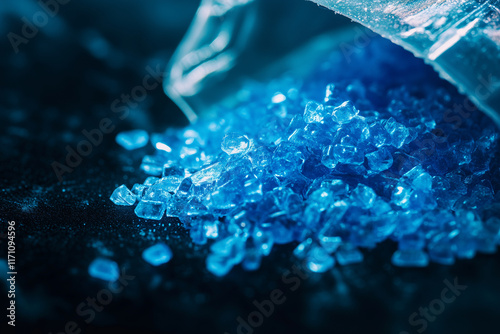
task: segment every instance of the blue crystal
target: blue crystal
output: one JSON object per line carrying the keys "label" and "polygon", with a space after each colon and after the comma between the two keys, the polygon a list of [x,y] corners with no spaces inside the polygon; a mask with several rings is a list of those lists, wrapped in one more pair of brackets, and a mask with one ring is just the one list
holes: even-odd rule
{"label": "blue crystal", "polygon": [[96,278],[106,281],[112,282],[118,280],[120,275],[119,268],[116,262],[108,259],[102,258],[97,258],[91,262],[88,269],[89,275]]}
{"label": "blue crystal", "polygon": [[363,260],[363,255],[359,250],[354,247],[348,246],[342,246],[335,254],[337,260],[340,265],[347,265],[362,262]]}
{"label": "blue crystal", "polygon": [[351,195],[354,200],[362,207],[366,209],[367,209],[371,208],[374,204],[377,197],[375,191],[371,188],[365,185],[361,184],[359,184],[353,191]]}
{"label": "blue crystal", "polygon": [[[141,169],[150,176],[142,184],[136,183],[130,191],[121,185],[111,197],[116,204],[133,205],[137,199],[136,215],[149,219],[161,219],[165,211],[168,216],[178,217],[193,243],[211,251],[206,261],[207,269],[219,277],[227,274],[233,267],[241,265],[245,270],[256,270],[275,245],[298,242],[294,253],[309,270],[316,272],[328,271],[336,262],[342,265],[362,261],[363,255],[358,248],[372,248],[385,241],[396,242],[399,248],[392,258],[393,265],[425,267],[430,261],[449,265],[457,259],[472,258],[477,253],[494,253],[500,241],[500,225],[497,209],[500,202],[499,131],[483,114],[472,113],[458,123],[444,112],[463,102],[463,96],[441,81],[419,60],[398,51],[398,63],[386,60],[394,58],[392,46],[376,39],[354,54],[356,64],[365,64],[363,68],[347,64],[342,57],[332,56],[318,63],[309,75],[276,79],[264,84],[248,83],[235,95],[232,107],[215,105],[194,124],[179,129],[171,128],[162,133],[151,134],[151,141],[156,152],[143,158]],[[378,69],[369,72],[362,68]]]}
{"label": "blue crystal", "polygon": [[364,161],[364,152],[359,148],[353,144],[345,142],[345,143],[335,145],[333,151],[333,155],[334,159],[340,163],[347,164],[361,165]]}
{"label": "blue crystal", "polygon": [[376,151],[366,154],[367,162],[370,170],[376,172],[380,172],[389,169],[393,164],[393,157],[389,151],[386,147],[382,147]]}
{"label": "blue crystal", "polygon": [[111,201],[117,205],[120,205],[129,206],[134,204],[136,200],[136,195],[128,189],[125,185],[121,185],[121,186],[115,189],[110,198]]}
{"label": "blue crystal", "polygon": [[430,191],[432,188],[432,177],[420,166],[416,166],[409,171],[403,175],[403,177],[409,179],[414,189],[418,189],[424,191]]}
{"label": "blue crystal", "polygon": [[116,137],[116,142],[123,147],[128,150],[132,150],[137,149],[143,147],[147,144],[149,140],[149,136],[147,132],[143,130],[133,130],[129,131],[120,132]]}
{"label": "blue crystal", "polygon": [[276,176],[287,176],[300,169],[305,159],[305,158],[301,151],[294,145],[290,143],[285,142],[280,144],[279,144],[273,154],[271,166],[272,170]]}
{"label": "blue crystal", "polygon": [[329,168],[334,168],[336,165],[338,161],[335,157],[334,152],[334,146],[330,145],[324,147],[322,156],[321,161],[323,165]]}
{"label": "blue crystal", "polygon": [[232,263],[227,256],[222,255],[218,254],[209,254],[206,260],[206,262],[207,270],[211,272],[213,274],[220,277],[225,275],[233,268],[233,264]]}
{"label": "blue crystal", "polygon": [[429,262],[429,258],[427,254],[421,250],[398,250],[393,254],[392,258],[392,262],[395,266],[404,267],[423,267],[427,266]]}
{"label": "blue crystal", "polygon": [[388,132],[391,137],[391,143],[394,147],[398,148],[402,147],[406,139],[409,135],[409,130],[403,125],[395,121],[395,119],[391,117],[392,118],[388,119],[384,126],[386,131]]}
{"label": "blue crystal", "polygon": [[325,116],[325,113],[323,105],[312,101],[311,101],[306,104],[303,117],[304,117],[304,121],[307,123],[318,123],[322,122]]}
{"label": "blue crystal", "polygon": [[142,184],[134,184],[131,191],[136,197],[136,198],[140,200],[144,195],[148,187]]}
{"label": "blue crystal", "polygon": [[344,101],[343,103],[337,106],[333,109],[333,120],[338,123],[343,124],[350,122],[354,117],[358,115],[359,111],[355,108],[351,102],[352,101]]}
{"label": "blue crystal", "polygon": [[158,177],[150,176],[151,177],[147,177],[145,181],[142,183],[146,186],[151,186],[153,185],[160,180]]}
{"label": "blue crystal", "polygon": [[313,272],[325,272],[330,269],[334,266],[335,262],[334,258],[329,255],[327,251],[320,246],[314,245],[307,253],[306,258],[305,256],[306,265],[309,270]]}
{"label": "blue crystal", "polygon": [[162,243],[158,243],[145,249],[142,254],[142,257],[145,261],[154,266],[158,266],[164,264],[168,262],[172,259],[173,255],[171,250],[166,244]]}
{"label": "blue crystal", "polygon": [[244,135],[240,135],[236,133],[229,133],[224,136],[221,146],[222,150],[228,154],[228,155],[237,154],[248,151],[250,144],[250,140]]}
{"label": "blue crystal", "polygon": [[143,159],[140,168],[146,173],[150,175],[157,175],[157,176],[162,174],[164,166],[164,161],[161,159],[157,157],[146,155]]}
{"label": "blue crystal", "polygon": [[156,220],[161,220],[166,210],[164,202],[159,201],[141,200],[135,209],[135,214],[140,218]]}

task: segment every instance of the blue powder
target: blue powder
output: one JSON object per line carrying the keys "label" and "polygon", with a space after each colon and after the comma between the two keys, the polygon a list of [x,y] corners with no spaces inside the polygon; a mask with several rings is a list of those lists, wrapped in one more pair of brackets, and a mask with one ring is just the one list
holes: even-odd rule
{"label": "blue powder", "polygon": [[[294,253],[312,272],[325,272],[336,264],[345,265],[361,262],[364,254],[358,248],[372,248],[386,240],[397,241],[398,249],[392,257],[393,265],[423,267],[431,261],[448,265],[458,259],[475,257],[476,252],[494,253],[500,241],[500,155],[498,151],[499,133],[490,120],[420,60],[386,41],[375,39],[366,47],[357,49],[347,58],[335,51],[306,78],[281,78],[265,84],[249,83],[238,95],[241,101],[235,109],[220,107],[201,118],[196,124],[151,135],[151,142],[157,150],[155,155],[144,157],[140,168],[151,176],[142,184],[134,185],[131,192],[139,202],[135,211],[138,216],[147,219],[161,219],[164,215],[178,218],[190,232],[193,243],[201,245],[208,244],[210,249],[206,264],[209,271],[218,276],[226,275],[235,266],[241,264],[245,270],[256,270],[275,244],[299,243]],[[121,186],[111,197],[116,204],[130,203],[130,193]]]}

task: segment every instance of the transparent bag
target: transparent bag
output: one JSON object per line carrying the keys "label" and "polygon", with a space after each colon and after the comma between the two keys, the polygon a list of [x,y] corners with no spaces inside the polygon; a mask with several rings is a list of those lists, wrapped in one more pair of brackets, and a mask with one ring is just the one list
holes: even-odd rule
{"label": "transparent bag", "polygon": [[[286,6],[279,0],[203,0],[189,30],[172,58],[168,68],[164,88],[167,94],[183,111],[190,121],[194,121],[200,113],[235,90],[243,78],[261,73],[271,73],[264,68],[271,68],[276,59],[282,60],[290,52],[302,44],[327,31],[335,30],[335,38],[329,38],[326,43],[337,43],[354,38],[351,26],[336,15],[319,15],[310,4],[303,1],[288,0]],[[452,83],[500,125],[500,1],[486,1],[454,0],[432,1],[428,0],[404,1],[358,0],[352,1],[312,0],[317,3],[348,17],[409,50],[435,68],[441,76]],[[325,41],[320,38],[294,59],[302,62],[299,67],[303,67],[322,51]],[[275,19],[276,11],[280,11],[279,20]]]}

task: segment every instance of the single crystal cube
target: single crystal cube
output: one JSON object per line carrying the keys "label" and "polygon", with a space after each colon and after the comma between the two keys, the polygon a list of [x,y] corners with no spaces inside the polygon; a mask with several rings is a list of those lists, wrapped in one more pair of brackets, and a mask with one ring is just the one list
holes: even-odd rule
{"label": "single crystal cube", "polygon": [[210,239],[216,239],[219,235],[219,231],[218,222],[216,221],[205,221],[203,225],[205,234],[206,237]]}
{"label": "single crystal cube", "polygon": [[258,249],[252,247],[252,248],[246,250],[246,254],[244,259],[242,263],[243,268],[248,271],[252,271],[256,270],[260,267],[262,256],[262,255]]}
{"label": "single crystal cube", "polygon": [[325,146],[323,150],[322,155],[321,161],[323,165],[329,168],[335,168],[336,165],[338,161],[335,157],[334,154],[334,146],[332,145],[327,145],[329,146]]}
{"label": "single crystal cube", "polygon": [[363,261],[363,255],[357,248],[348,246],[341,246],[337,252],[335,254],[337,260],[340,265],[347,265],[355,263],[358,263]]}
{"label": "single crystal cube", "polygon": [[150,176],[151,177],[147,177],[145,181],[143,183],[144,185],[149,187],[150,186],[154,185],[156,183],[160,180],[158,177]]}
{"label": "single crystal cube", "polygon": [[390,145],[392,139],[388,132],[386,131],[384,127],[380,122],[378,122],[370,124],[370,130],[371,141],[373,145],[379,148],[384,146],[385,145]]}
{"label": "single crystal cube", "polygon": [[193,184],[198,185],[206,183],[211,183],[216,181],[217,180],[224,169],[224,165],[219,162],[217,162],[207,167],[200,170],[192,175],[191,178]]}
{"label": "single crystal cube", "polygon": [[374,204],[377,197],[375,191],[371,188],[365,185],[361,184],[359,184],[353,191],[351,195],[354,200],[361,205],[361,207],[368,209],[372,207]]}
{"label": "single crystal cube", "polygon": [[258,178],[254,175],[249,175],[245,178],[244,182],[243,187],[244,196],[243,200],[247,202],[256,202],[261,199],[263,194],[262,191],[262,184]]}
{"label": "single crystal cube", "polygon": [[391,137],[391,143],[394,147],[398,148],[402,147],[406,139],[409,135],[409,130],[403,125],[395,121],[395,119],[391,117],[385,124],[384,128],[388,132]]}
{"label": "single crystal cube", "polygon": [[342,239],[338,236],[329,236],[322,233],[319,237],[319,241],[322,247],[330,254],[334,253],[339,247],[342,243]]}
{"label": "single crystal cube", "polygon": [[206,266],[208,271],[215,275],[219,277],[225,276],[232,269],[233,265],[232,263],[227,256],[222,255],[218,254],[209,254],[206,260]]}
{"label": "single crystal cube", "polygon": [[197,245],[203,245],[207,243],[207,239],[204,228],[202,223],[201,223],[190,228],[189,233],[190,231],[190,237],[193,243]]}
{"label": "single crystal cube", "polygon": [[90,263],[88,270],[90,276],[106,281],[113,282],[117,280],[120,275],[119,268],[116,262],[108,259],[102,258],[97,258]]}
{"label": "single crystal cube", "polygon": [[313,240],[310,238],[308,238],[300,243],[294,250],[293,253],[298,259],[304,259],[312,248],[314,244]]}
{"label": "single crystal cube", "polygon": [[145,193],[148,188],[149,187],[142,184],[134,184],[131,191],[137,198],[139,200],[143,197]]}
{"label": "single crystal cube", "polygon": [[386,147],[382,147],[376,151],[372,152],[373,153],[366,154],[367,162],[369,167],[371,171],[380,172],[389,169],[393,164],[393,157],[389,151]]}
{"label": "single crystal cube", "polygon": [[145,200],[141,200],[136,207],[134,212],[138,217],[146,219],[161,220],[166,209],[164,202]]}
{"label": "single crystal cube", "polygon": [[416,166],[402,176],[408,179],[409,179],[414,189],[418,189],[424,191],[430,191],[432,188],[432,177],[421,167],[423,166]]}
{"label": "single crystal cube", "polygon": [[343,124],[350,122],[354,117],[358,115],[359,111],[354,107],[351,101],[344,101],[343,103],[333,109],[333,120],[338,123]]}
{"label": "single crystal cube", "polygon": [[333,257],[329,255],[327,251],[320,246],[316,245],[311,248],[307,254],[305,259],[307,268],[313,272],[325,272],[333,267],[335,263],[335,261]]}
{"label": "single crystal cube", "polygon": [[349,164],[358,165],[363,164],[364,160],[364,152],[357,147],[353,146],[345,146],[340,144],[334,145],[333,153],[334,159],[340,163],[345,164]]}
{"label": "single crystal cube", "polygon": [[237,154],[247,152],[250,146],[250,141],[248,137],[244,135],[242,135],[235,133],[229,133],[224,136],[221,146],[222,150],[229,155]]}
{"label": "single crystal cube", "polygon": [[183,179],[185,175],[185,171],[183,168],[176,166],[171,166],[170,164],[166,164],[163,169],[162,178],[168,177],[171,176],[182,177]]}
{"label": "single crystal cube", "polygon": [[400,183],[395,187],[391,197],[391,201],[395,204],[403,208],[407,208],[409,205],[410,200],[412,192],[410,187],[409,186],[404,184],[405,183]]}
{"label": "single crystal cube", "polygon": [[323,105],[312,101],[311,101],[306,104],[303,116],[306,123],[319,123],[323,121],[325,115],[324,114],[324,109]]}
{"label": "single crystal cube", "polygon": [[110,198],[111,201],[117,205],[120,205],[129,206],[134,204],[136,200],[136,195],[128,189],[125,185],[122,185],[115,189]]}
{"label": "single crystal cube", "polygon": [[140,167],[146,174],[151,175],[155,175],[157,176],[162,174],[164,166],[164,160],[157,157],[146,155],[143,159]]}
{"label": "single crystal cube", "polygon": [[129,131],[120,132],[116,137],[116,142],[123,147],[128,150],[132,150],[137,149],[143,147],[147,144],[149,140],[149,136],[147,132],[143,130],[133,130]]}
{"label": "single crystal cube", "polygon": [[142,257],[145,261],[154,266],[158,266],[164,264],[168,262],[172,259],[173,255],[171,250],[168,245],[163,243],[159,243],[145,249],[142,254]]}
{"label": "single crystal cube", "polygon": [[305,160],[303,153],[294,145],[287,142],[283,142],[278,145],[274,152],[271,164],[271,168],[276,176],[286,176],[291,174],[300,169]]}
{"label": "single crystal cube", "polygon": [[424,251],[420,250],[397,250],[393,255],[391,261],[395,266],[404,267],[426,267],[429,263],[429,257]]}

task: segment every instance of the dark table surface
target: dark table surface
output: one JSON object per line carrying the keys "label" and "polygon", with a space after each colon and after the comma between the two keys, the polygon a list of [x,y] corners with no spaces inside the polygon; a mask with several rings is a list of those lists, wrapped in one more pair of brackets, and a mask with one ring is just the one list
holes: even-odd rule
{"label": "dark table surface", "polygon": [[[61,37],[43,34],[27,44],[21,53],[15,55],[9,45],[2,44],[0,71],[0,190],[1,260],[6,258],[6,229],[8,221],[16,221],[16,281],[17,327],[19,333],[56,333],[81,329],[83,333],[237,333],[238,318],[247,319],[258,308],[255,304],[270,299],[273,290],[280,289],[285,299],[252,332],[259,333],[417,333],[425,327],[422,320],[413,327],[408,318],[426,308],[444,306],[444,310],[426,322],[425,333],[498,333],[500,328],[500,255],[479,255],[471,260],[460,260],[453,266],[432,265],[422,269],[403,269],[392,266],[389,259],[396,246],[391,241],[365,252],[364,263],[334,269],[327,273],[302,276],[289,272],[302,266],[290,255],[294,245],[276,246],[257,272],[246,272],[238,267],[223,278],[216,278],[205,269],[206,247],[193,246],[187,233],[176,219],[166,218],[159,222],[136,218],[131,207],[116,207],[108,198],[117,185],[142,182],[146,176],[138,167],[142,158],[151,148],[127,152],[115,143],[114,138],[119,131],[136,128],[158,131],[185,124],[183,116],[159,88],[149,92],[145,102],[131,111],[130,116],[123,122],[110,111],[111,102],[141,82],[146,66],[164,66],[197,6],[197,1],[185,1],[183,19],[162,51],[155,53],[154,45],[135,47],[141,40],[132,34],[129,40],[113,39],[107,30],[96,30],[110,38],[113,47],[123,56],[119,65],[98,59],[82,45],[78,36],[93,24],[77,20],[78,15],[104,20],[105,15],[86,14],[81,4],[68,5],[69,32]],[[97,128],[102,118],[110,118],[114,127],[81,163],[59,181],[52,167],[53,161],[64,162],[67,146],[75,148],[84,137],[82,131]],[[88,264],[97,256],[110,257],[118,263],[123,275],[123,290],[88,276]],[[158,240],[165,241],[173,249],[174,257],[166,266],[152,267],[141,259],[141,251]],[[110,296],[111,300],[91,314],[78,312],[79,304]],[[448,303],[440,303],[444,289],[455,281],[467,287]],[[106,27],[126,30],[129,24],[109,23]],[[162,36],[144,32],[152,42],[160,43]],[[10,27],[19,28],[15,17],[9,16]],[[2,271],[2,293],[6,287]]]}

